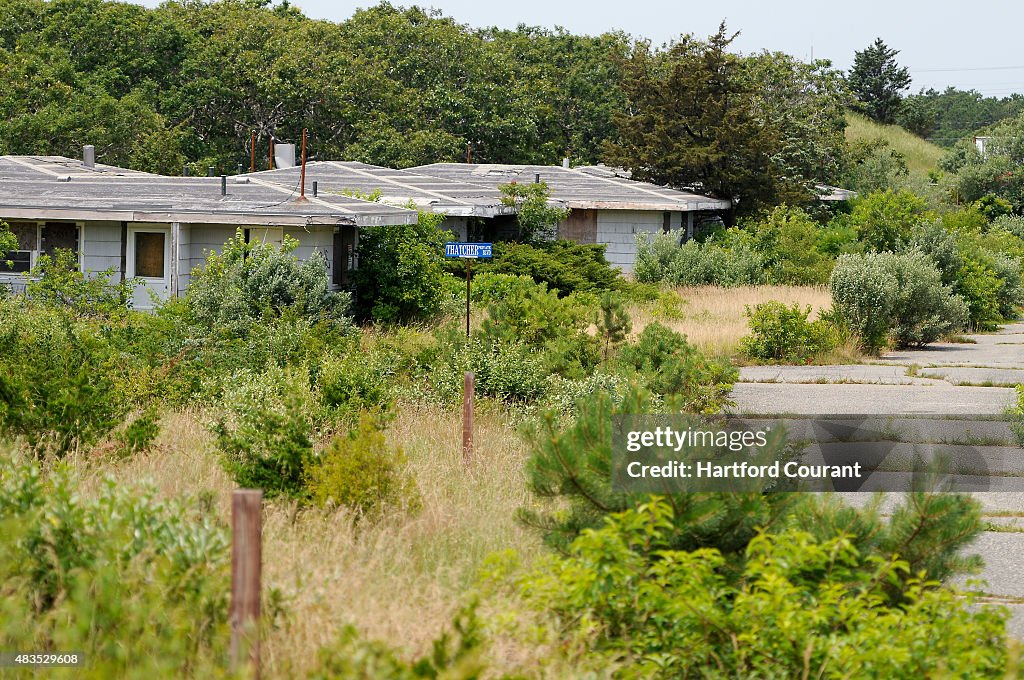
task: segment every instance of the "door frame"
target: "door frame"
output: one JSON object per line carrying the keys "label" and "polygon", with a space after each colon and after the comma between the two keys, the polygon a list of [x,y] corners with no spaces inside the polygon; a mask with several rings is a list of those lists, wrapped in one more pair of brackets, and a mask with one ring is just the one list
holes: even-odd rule
{"label": "door frame", "polygon": [[[171,242],[171,224],[128,223],[127,230],[126,257],[125,266],[127,279],[135,278],[140,280],[145,287],[164,300],[170,297],[175,293],[171,290],[171,281],[173,268]],[[164,235],[164,275],[160,277],[145,277],[136,275],[136,240],[134,236],[138,233],[159,233]]]}

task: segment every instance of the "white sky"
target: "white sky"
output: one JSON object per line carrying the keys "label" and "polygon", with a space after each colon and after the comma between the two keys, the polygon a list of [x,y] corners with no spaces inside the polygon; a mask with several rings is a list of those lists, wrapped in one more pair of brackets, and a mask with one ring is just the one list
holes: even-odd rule
{"label": "white sky", "polygon": [[[723,17],[731,30],[742,32],[733,46],[738,51],[780,50],[804,59],[811,57],[831,59],[838,68],[849,68],[854,54],[880,36],[890,47],[900,50],[899,63],[910,68],[913,79],[911,93],[930,86],[940,90],[949,85],[997,96],[1024,91],[1024,52],[1020,30],[1024,22],[1024,4],[1009,0],[975,0],[971,3],[952,0],[861,0],[856,3],[832,3],[819,0],[743,0],[610,2],[603,0],[429,0],[417,3],[394,0],[392,4],[434,6],[458,21],[475,27],[494,26],[513,28],[519,24],[550,27],[561,26],[575,33],[597,34],[617,28],[660,44],[686,32],[704,36],[714,32]],[[341,0],[293,0],[292,4],[312,18],[343,21],[359,7],[374,6],[376,2]],[[152,0],[133,0],[149,6],[158,4]]]}

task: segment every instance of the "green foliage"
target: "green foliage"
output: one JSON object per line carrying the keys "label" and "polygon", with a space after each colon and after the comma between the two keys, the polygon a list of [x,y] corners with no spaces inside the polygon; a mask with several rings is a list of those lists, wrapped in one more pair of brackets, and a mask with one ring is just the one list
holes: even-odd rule
{"label": "green foliage", "polygon": [[621,297],[611,292],[605,292],[599,300],[600,310],[596,325],[598,335],[604,346],[603,350],[605,362],[608,360],[610,351],[624,341],[632,329],[632,322]]}
{"label": "green foliage", "polygon": [[888,191],[875,193],[857,200],[854,205],[851,219],[857,230],[859,238],[869,250],[877,252],[896,251],[910,239],[915,226],[924,221],[927,206],[925,201],[911,192],[903,190],[898,192]]}
{"label": "green foliage", "polygon": [[388,448],[380,418],[365,412],[360,416],[357,426],[350,431],[347,437],[336,437],[307,471],[307,483],[312,502],[320,506],[341,507],[347,508],[359,517],[379,517],[390,509],[417,511],[421,503],[415,480],[407,471],[408,464],[402,448]]}
{"label": "green foliage", "polygon": [[634,274],[639,282],[663,282],[679,286],[718,285],[727,287],[765,283],[765,258],[746,244],[740,243],[728,248],[716,244],[713,240],[703,243],[691,240],[680,245],[681,232],[670,232],[656,235],[652,238],[640,234],[637,240],[637,253]]}
{"label": "green foliage", "polygon": [[[663,406],[648,393],[633,386],[617,404],[609,394],[600,393],[579,403],[577,418],[566,424],[560,412],[550,411],[528,426],[526,436],[532,452],[527,462],[528,483],[533,493],[547,502],[519,510],[519,517],[526,524],[539,530],[548,544],[564,552],[583,530],[600,527],[609,514],[626,510],[649,500],[649,494],[626,493],[613,490],[611,468],[613,457],[613,420],[615,416],[658,412]],[[787,508],[800,501],[799,494],[777,494],[745,493],[675,493],[665,500],[673,507],[673,522],[666,542],[675,549],[688,550],[712,546],[731,556],[740,556],[759,527],[771,527],[782,521]]]}
{"label": "green foliage", "polygon": [[[931,89],[904,98],[903,109],[923,108],[930,112],[931,124],[912,130],[920,136],[930,138],[942,147],[952,147],[956,142],[973,136],[980,128],[1017,115],[1024,109],[1024,98],[1019,93],[1001,97],[985,97],[976,90],[963,90],[949,86],[941,92]],[[904,124],[903,115],[899,124]],[[928,122],[926,117],[923,122]]]}
{"label": "green foliage", "polygon": [[350,342],[340,355],[337,351],[324,355],[318,364],[316,380],[324,406],[337,411],[353,414],[361,410],[386,409],[391,403],[396,359],[393,354],[379,348],[364,349],[356,342]]}
{"label": "green foliage", "polygon": [[361,318],[387,322],[406,321],[428,318],[438,312],[442,299],[443,257],[446,234],[438,229],[445,216],[420,211],[417,225],[382,226],[361,228],[359,242],[360,260],[359,267],[353,274],[353,280],[358,291],[356,303],[357,314]]}
{"label": "green foliage", "polygon": [[957,289],[966,301],[971,325],[978,330],[994,330],[998,321],[1002,319],[998,297],[1003,284],[994,270],[988,266],[984,258],[967,256],[963,258],[961,266],[957,273]]}
{"label": "green foliage", "polygon": [[910,174],[904,155],[890,146],[887,140],[880,138],[864,140],[856,140],[851,143],[846,167],[841,184],[845,188],[855,191],[862,195],[888,190],[896,191],[904,187]]}
{"label": "green foliage", "polygon": [[831,281],[834,311],[859,337],[864,348],[870,351],[878,351],[889,337],[896,346],[919,346],[935,341],[942,335],[962,329],[967,321],[967,303],[942,283],[940,274],[931,258],[921,252],[914,251],[904,254],[882,253],[843,256],[837,262]]}
{"label": "green foliage", "polygon": [[1010,204],[1014,213],[1020,214],[1024,208],[1024,174],[1019,170],[1024,154],[1024,145],[1021,141],[1024,130],[1024,117],[1019,114],[975,133],[989,137],[983,157],[969,138],[958,142],[941,161],[942,168],[952,174],[949,185],[955,199],[967,203],[1000,200]]}
{"label": "green foliage", "polygon": [[9,436],[22,436],[39,455],[48,451],[59,457],[72,450],[86,448],[115,428],[127,410],[128,402],[116,387],[114,376],[123,367],[115,349],[89,324],[69,318],[65,310],[42,307],[33,302],[13,300],[0,301],[0,429]]}
{"label": "green foliage", "polygon": [[827,282],[833,265],[833,258],[819,248],[821,227],[806,212],[799,208],[780,206],[773,209],[764,219],[746,227],[753,235],[753,248],[763,256],[770,280],[775,283],[798,285],[823,284]]}
{"label": "green foliage", "polygon": [[895,58],[900,52],[890,48],[878,37],[873,43],[863,50],[855,52],[853,67],[847,77],[847,81],[862,110],[875,121],[882,123],[894,123],[901,106],[901,93],[909,86],[911,79],[908,68],[899,66]]}
{"label": "green foliage", "polygon": [[550,192],[545,182],[536,182],[534,183],[512,183],[499,185],[502,204],[516,208],[516,218],[519,229],[519,238],[527,243],[553,239],[557,232],[557,225],[569,216],[569,209],[550,204],[549,198]]}
{"label": "green foliage", "polygon": [[[513,276],[530,276],[537,284],[546,284],[550,290],[557,290],[560,296],[566,296],[576,292],[598,291],[619,288],[623,282],[620,271],[609,264],[604,254],[605,244],[579,244],[565,240],[537,242],[533,244],[501,242],[494,244],[492,262],[481,261],[473,264],[474,275],[491,274],[503,274]],[[461,263],[450,265],[449,271],[458,276],[465,275],[456,269]]]}
{"label": "green foliage", "polygon": [[803,310],[795,302],[791,308],[775,300],[754,306],[753,310],[747,305],[746,314],[749,320],[750,334],[741,339],[740,350],[752,359],[796,363],[802,363],[813,359],[816,355],[833,349],[836,344],[836,334],[823,320],[807,321],[812,309],[809,305]]}
{"label": "green foliage", "polygon": [[704,42],[688,34],[658,51],[647,42],[638,42],[622,63],[622,87],[628,104],[615,115],[620,135],[606,142],[607,162],[632,169],[634,178],[677,187],[697,186],[711,195],[734,201],[735,211],[752,214],[768,204],[809,202],[815,182],[833,182],[843,146],[845,92],[838,74],[827,61],[805,64],[785,55],[770,52],[743,58],[727,51],[733,39],[724,24]]}
{"label": "green foliage", "polygon": [[[0,254],[5,254],[18,248],[18,244],[17,237],[11,232],[8,224],[0,219]],[[7,267],[11,266],[11,262],[7,259]]]}
{"label": "green foliage", "polygon": [[203,267],[194,270],[185,298],[190,319],[208,335],[224,338],[248,338],[258,325],[291,316],[312,324],[321,321],[343,326],[349,323],[347,316],[349,298],[347,294],[329,291],[323,254],[317,253],[302,263],[292,253],[299,243],[288,237],[280,248],[260,241],[246,243],[241,228],[219,253],[211,252]]}
{"label": "green foliage", "polygon": [[44,475],[39,466],[7,450],[0,476],[0,578],[6,586],[0,604],[0,645],[6,649],[58,649],[85,653],[86,663],[75,671],[75,677],[95,679],[114,677],[139,678],[222,677],[227,675],[229,564],[228,532],[209,509],[178,501],[156,501],[153,490],[124,488],[109,479],[94,493],[84,493],[68,468],[60,467]]}
{"label": "green foliage", "polygon": [[314,459],[312,434],[318,422],[317,396],[310,387],[308,373],[302,370],[273,368],[262,373],[242,370],[232,376],[223,398],[224,411],[212,425],[224,467],[241,488],[262,488],[266,497],[285,496],[302,499],[306,496],[305,472]]}
{"label": "green foliage", "polygon": [[625,345],[620,351],[617,359],[620,365],[637,372],[638,379],[657,395],[675,397],[682,408],[695,413],[715,413],[731,403],[728,398],[738,374],[735,368],[725,359],[709,359],[687,342],[686,337],[656,322],[652,322],[645,327],[634,343]]}
{"label": "green foliage", "polygon": [[[600,528],[584,531],[564,558],[548,558],[518,581],[518,591],[532,608],[554,616],[554,634],[584,668],[613,669],[617,677],[841,677],[919,678],[946,674],[996,677],[1007,667],[1006,609],[977,606],[972,597],[941,586],[924,574],[912,573],[910,564],[899,555],[862,552],[850,537],[834,529],[826,539],[796,528],[776,533],[758,532],[747,544],[741,578],[733,580],[728,571],[729,557],[714,547],[686,550],[674,546],[679,519],[665,498],[608,517]],[[888,588],[900,582],[902,599],[894,604]]]}
{"label": "green foliage", "polygon": [[116,434],[117,449],[116,454],[119,458],[126,458],[145,450],[152,445],[159,433],[160,429],[159,423],[160,419],[159,413],[155,407],[150,406],[129,423],[122,431]]}
{"label": "green foliage", "polygon": [[310,676],[310,680],[367,680],[371,678],[387,678],[393,680],[445,679],[450,680],[480,680],[487,669],[482,657],[484,640],[474,604],[459,611],[453,621],[454,636],[446,632],[434,641],[430,655],[410,661],[403,660],[396,651],[383,644],[362,640],[353,625],[344,627],[333,643],[319,650],[317,666]]}
{"label": "green foliage", "polygon": [[78,255],[67,249],[57,249],[53,255],[41,254],[31,272],[26,291],[28,296],[43,304],[66,308],[80,316],[102,316],[106,317],[122,315],[129,305],[135,281],[127,280],[111,286],[110,280],[115,274],[113,267],[95,275],[79,271]]}

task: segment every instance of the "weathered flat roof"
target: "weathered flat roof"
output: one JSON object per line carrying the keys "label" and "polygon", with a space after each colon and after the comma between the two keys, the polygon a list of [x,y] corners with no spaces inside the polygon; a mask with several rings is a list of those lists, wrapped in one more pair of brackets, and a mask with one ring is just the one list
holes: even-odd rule
{"label": "weathered flat roof", "polygon": [[227,195],[221,196],[221,177],[169,177],[98,165],[96,169],[86,168],[81,161],[59,157],[0,156],[0,217],[17,219],[116,220],[120,221],[210,223],[296,226],[315,225],[342,225],[365,226],[388,224],[411,224],[417,221],[417,212],[399,207],[331,194],[299,201],[299,192],[274,183],[258,181],[245,175],[227,177]]}
{"label": "weathered flat roof", "polygon": [[581,209],[685,211],[728,209],[732,204],[728,201],[623,178],[608,169],[600,167],[566,168],[560,166],[438,163],[409,168],[409,172],[431,176],[455,182],[462,182],[493,187],[511,182],[526,183],[534,182],[537,176],[549,187],[551,198],[570,208]]}
{"label": "weathered flat roof", "polygon": [[[306,164],[306,194],[311,195],[312,182],[317,181],[319,195],[355,192],[365,195],[380,191],[381,201],[395,205],[405,205],[411,202],[421,209],[453,216],[493,217],[498,215],[515,213],[515,207],[502,205],[500,192],[495,185],[456,181],[407,170],[399,170],[357,162],[345,161],[314,161]],[[300,167],[258,172],[250,176],[257,180],[272,182],[288,187],[296,187],[300,181]]]}

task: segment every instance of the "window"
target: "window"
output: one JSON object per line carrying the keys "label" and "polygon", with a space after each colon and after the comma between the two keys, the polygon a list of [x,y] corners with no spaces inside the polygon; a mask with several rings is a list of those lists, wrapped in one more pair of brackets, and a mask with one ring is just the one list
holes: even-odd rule
{"label": "window", "polygon": [[146,278],[165,278],[166,274],[165,263],[165,234],[161,232],[140,232],[135,232],[135,276]]}
{"label": "window", "polygon": [[77,254],[79,250],[79,232],[78,227],[75,223],[57,222],[48,222],[42,226],[41,235],[42,253],[52,256],[57,249],[67,249]]}
{"label": "window", "polygon": [[23,223],[13,222],[8,224],[18,243],[18,249],[5,253],[0,253],[0,272],[29,272],[32,265],[33,254],[37,247],[37,227],[35,223]]}

